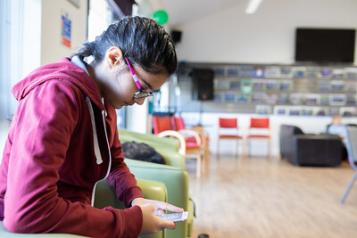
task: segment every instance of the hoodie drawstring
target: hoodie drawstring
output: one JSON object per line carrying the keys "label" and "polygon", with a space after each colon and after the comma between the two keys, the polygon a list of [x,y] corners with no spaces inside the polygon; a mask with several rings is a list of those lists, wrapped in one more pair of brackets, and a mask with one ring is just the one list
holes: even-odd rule
{"label": "hoodie drawstring", "polygon": [[[103,161],[100,150],[99,145],[98,137],[97,133],[95,120],[93,107],[91,101],[89,97],[86,97],[86,102],[89,110],[93,132],[94,152],[95,150],[96,161],[98,165],[103,163]],[[111,152],[110,150],[108,138],[106,126],[106,121],[105,119],[107,114],[105,110],[101,111],[101,112],[103,124],[107,147],[108,149],[109,160],[108,165],[107,172],[104,178],[103,178],[95,183],[93,189],[92,195],[92,199],[91,203],[93,207],[94,206],[95,200],[95,195],[96,187],[98,182],[104,180],[109,176],[111,168],[112,161]]]}
{"label": "hoodie drawstring", "polygon": [[98,136],[97,133],[95,120],[93,108],[90,100],[87,96],[86,98],[86,102],[89,110],[91,121],[93,133],[93,136],[94,150],[96,158],[96,162],[98,165],[103,163],[103,162],[99,146]]}

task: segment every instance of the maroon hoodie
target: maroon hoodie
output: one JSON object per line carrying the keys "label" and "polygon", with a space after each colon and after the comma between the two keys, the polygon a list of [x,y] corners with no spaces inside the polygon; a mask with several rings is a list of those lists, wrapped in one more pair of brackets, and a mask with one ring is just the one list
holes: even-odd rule
{"label": "maroon hoodie", "polygon": [[120,210],[109,207],[102,209],[93,208],[91,204],[92,192],[96,182],[106,177],[108,182],[113,186],[119,199],[123,201],[129,207],[132,200],[143,195],[136,183],[135,177],[131,174],[123,160],[116,123],[116,111],[111,105],[102,103],[99,91],[93,79],[89,77],[87,73],[68,59],[64,59],[58,63],[46,65],[36,70],[23,80],[13,87],[13,93],[19,102],[18,107],[13,119],[5,146],[0,172],[0,218],[3,222],[6,229],[13,232],[30,233],[48,233],[57,232],[78,234],[93,237],[122,237],[129,238],[138,236],[142,226],[142,212],[138,206]]}

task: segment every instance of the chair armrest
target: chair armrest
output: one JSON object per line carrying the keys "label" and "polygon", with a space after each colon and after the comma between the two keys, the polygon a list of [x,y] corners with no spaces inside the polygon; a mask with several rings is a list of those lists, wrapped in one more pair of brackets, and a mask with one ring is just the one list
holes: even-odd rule
{"label": "chair armrest", "polygon": [[158,134],[159,137],[170,137],[174,138],[178,140],[180,145],[179,152],[180,154],[185,155],[186,153],[186,143],[185,139],[179,132],[171,130],[167,130]]}
{"label": "chair armrest", "polygon": [[[97,183],[95,190],[95,195],[93,203],[94,207],[103,208],[107,206],[111,206],[115,208],[124,208],[124,204],[118,200],[112,188],[107,182],[106,180],[102,180]],[[168,199],[166,186],[163,183],[156,181],[143,180],[139,179],[138,184],[142,191],[145,198],[150,199],[167,202]],[[165,238],[165,231],[161,231],[154,234],[145,235],[139,237],[144,238]]]}
{"label": "chair armrest", "polygon": [[139,186],[142,190],[143,194],[145,198],[154,200],[167,202],[168,200],[168,194],[167,189],[164,183],[156,181],[140,179],[137,180]]}
{"label": "chair armrest", "polygon": [[189,189],[189,180],[187,171],[171,166],[152,163],[147,162],[128,159],[125,159],[125,161],[128,166],[130,170],[138,179],[153,180],[158,181],[164,183],[167,189],[168,195],[168,201],[174,205],[184,208],[186,210],[188,209]]}
{"label": "chair armrest", "polygon": [[[97,208],[103,208],[107,206],[111,206],[115,208],[125,208],[124,204],[119,200],[118,200],[114,191],[110,185],[108,184],[106,180],[100,180],[96,185],[94,193],[95,193],[93,202],[93,206]],[[167,201],[167,192],[166,187],[163,183],[156,181],[142,180],[138,180],[138,184],[142,191],[145,198],[162,201]]]}
{"label": "chair armrest", "polygon": [[74,235],[75,234],[56,233],[52,233],[34,234],[24,234],[14,233],[6,231],[4,227],[3,228],[3,223],[4,222],[0,221],[0,237],[3,238],[82,238],[86,236]]}

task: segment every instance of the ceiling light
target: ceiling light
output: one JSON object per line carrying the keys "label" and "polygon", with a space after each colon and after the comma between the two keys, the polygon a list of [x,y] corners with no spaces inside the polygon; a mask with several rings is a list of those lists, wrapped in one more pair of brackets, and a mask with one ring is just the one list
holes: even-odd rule
{"label": "ceiling light", "polygon": [[245,12],[248,14],[254,14],[257,9],[261,3],[263,1],[261,0],[249,0],[249,2]]}

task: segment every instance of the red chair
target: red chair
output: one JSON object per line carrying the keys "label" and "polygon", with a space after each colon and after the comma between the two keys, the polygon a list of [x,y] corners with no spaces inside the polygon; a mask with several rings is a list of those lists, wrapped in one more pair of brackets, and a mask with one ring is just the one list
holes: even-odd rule
{"label": "red chair", "polygon": [[153,126],[154,134],[158,134],[161,132],[168,130],[175,130],[175,122],[173,117],[171,116],[153,116],[152,120],[153,122]]}
{"label": "red chair", "polygon": [[181,130],[185,130],[186,128],[185,123],[182,117],[180,116],[175,116],[174,119],[176,130],[180,131]]}
{"label": "red chair", "polygon": [[243,137],[239,135],[238,120],[237,118],[219,118],[218,127],[217,146],[217,153],[219,156],[220,140],[236,140],[236,145],[235,156],[237,156],[238,152],[238,150],[239,142],[242,141]]}
{"label": "red chair", "polygon": [[185,125],[182,117],[164,116],[153,116],[153,125],[154,133],[161,137],[173,137],[179,140],[180,144],[180,153],[186,157],[193,158],[197,160],[196,176],[200,178],[201,172],[201,167],[203,156],[202,145],[202,141],[200,135],[196,131],[185,129]]}
{"label": "red chair", "polygon": [[249,157],[251,154],[251,141],[254,140],[266,140],[267,142],[268,152],[269,158],[271,154],[271,142],[270,123],[270,119],[268,118],[252,118],[251,117],[250,122],[249,132],[247,136],[247,140],[249,151]]}

